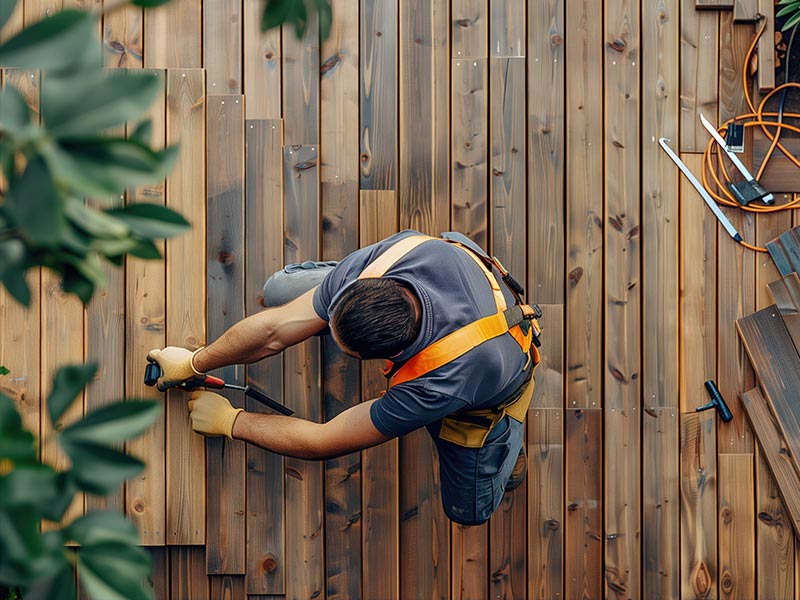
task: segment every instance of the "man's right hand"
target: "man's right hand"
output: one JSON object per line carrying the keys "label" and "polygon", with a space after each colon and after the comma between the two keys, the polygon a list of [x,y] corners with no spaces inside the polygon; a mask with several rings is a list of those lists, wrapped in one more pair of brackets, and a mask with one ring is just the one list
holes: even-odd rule
{"label": "man's right hand", "polygon": [[196,370],[193,365],[192,360],[195,353],[200,350],[191,351],[187,349],[178,347],[169,346],[163,349],[153,349],[148,354],[148,359],[153,360],[161,367],[162,375],[158,380],[158,389],[162,391],[191,379],[204,376],[204,374]]}

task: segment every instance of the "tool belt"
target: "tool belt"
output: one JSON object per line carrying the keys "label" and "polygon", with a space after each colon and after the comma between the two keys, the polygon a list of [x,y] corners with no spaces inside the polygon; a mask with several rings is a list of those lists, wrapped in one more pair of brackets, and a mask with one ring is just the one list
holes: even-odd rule
{"label": "tool belt", "polygon": [[[468,239],[458,234],[449,233],[442,239],[463,250],[481,269],[491,287],[498,313],[474,321],[432,343],[400,365],[388,361],[384,371],[389,387],[418,378],[458,358],[484,342],[507,333],[512,336],[528,359],[523,369],[530,371],[525,383],[506,400],[491,408],[460,411],[444,418],[439,438],[470,448],[482,448],[491,430],[507,415],[519,422],[523,421],[532,397],[534,386],[533,373],[540,360],[538,349],[540,330],[538,322],[541,312],[538,306],[523,304],[521,297],[523,290],[497,259],[489,256]],[[405,237],[391,246],[364,269],[358,279],[382,277],[393,265],[409,252],[421,244],[437,238],[421,235]],[[516,304],[509,308],[492,268],[496,268],[516,300]]]}

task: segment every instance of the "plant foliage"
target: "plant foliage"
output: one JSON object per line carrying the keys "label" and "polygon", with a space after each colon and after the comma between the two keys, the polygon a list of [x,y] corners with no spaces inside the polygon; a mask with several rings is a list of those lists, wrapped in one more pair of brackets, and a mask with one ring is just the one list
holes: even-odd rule
{"label": "plant foliage", "polygon": [[315,16],[318,18],[320,39],[325,39],[329,36],[332,22],[332,9],[330,0],[265,0],[265,5],[262,17],[262,32],[285,24],[294,25],[296,37],[300,38],[305,35],[308,25]]}
{"label": "plant foliage", "polygon": [[776,14],[776,19],[786,17],[781,30],[786,31],[799,24],[800,22],[800,0],[780,0],[777,6],[782,7]]}
{"label": "plant foliage", "polygon": [[[126,254],[149,259],[161,257],[154,241],[183,232],[189,225],[180,215],[161,205],[143,204],[122,207],[122,199],[126,188],[162,181],[177,160],[177,146],[154,151],[148,144],[149,121],[143,120],[129,137],[107,132],[138,121],[152,103],[164,83],[153,74],[102,70],[101,45],[96,35],[99,14],[67,9],[26,28],[0,46],[0,66],[41,70],[40,119],[35,117],[19,90],[8,82],[0,94],[0,169],[7,185],[0,195],[0,280],[14,298],[27,306],[31,298],[24,274],[31,268],[44,265],[62,276],[62,288],[88,302],[96,288],[106,284],[101,258],[120,266]],[[15,3],[4,0],[0,5],[0,20]],[[155,1],[138,0],[138,5],[156,5]],[[88,197],[95,199],[90,206],[84,199]]]}
{"label": "plant foliage", "polygon": [[[114,445],[138,436],[152,424],[160,412],[160,404],[150,401],[132,400],[103,407],[62,429],[59,419],[96,373],[96,365],[74,365],[61,368],[55,376],[51,393],[47,400],[48,415],[59,445],[71,462],[70,469],[59,471],[39,460],[35,439],[24,427],[12,399],[0,392],[0,463],[5,466],[0,477],[0,585],[20,587],[25,600],[40,598],[74,598],[74,569],[89,597],[97,599],[145,599],[151,596],[144,582],[151,569],[150,557],[146,550],[138,545],[139,537],[135,527],[122,514],[103,511],[90,512],[58,528],[41,532],[40,521],[60,522],[76,493],[107,494],[141,471],[144,463],[117,450]],[[64,545],[69,542],[80,544],[76,549]]]}

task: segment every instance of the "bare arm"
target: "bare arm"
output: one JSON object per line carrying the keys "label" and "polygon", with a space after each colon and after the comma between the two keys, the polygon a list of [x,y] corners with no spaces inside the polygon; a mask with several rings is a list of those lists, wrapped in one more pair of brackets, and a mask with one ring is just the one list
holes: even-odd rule
{"label": "bare arm", "polygon": [[239,321],[211,344],[200,350],[193,358],[193,366],[197,371],[202,372],[232,364],[252,363],[280,352],[286,348],[307,339],[324,328],[328,323],[317,315],[312,302],[315,287],[291,302],[279,307],[268,309]]}
{"label": "bare arm", "polygon": [[374,425],[370,417],[370,407],[375,400],[356,405],[341,413],[329,422],[320,424],[292,417],[244,412],[240,413],[234,422],[233,431],[234,438],[252,443],[279,454],[305,459],[327,459],[371,447],[391,439],[380,432]]}

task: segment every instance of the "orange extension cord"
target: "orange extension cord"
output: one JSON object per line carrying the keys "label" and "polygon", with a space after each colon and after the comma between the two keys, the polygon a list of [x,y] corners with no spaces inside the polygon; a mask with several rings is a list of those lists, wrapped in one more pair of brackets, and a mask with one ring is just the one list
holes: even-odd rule
{"label": "orange extension cord", "polygon": [[[800,160],[792,155],[779,141],[782,130],[786,129],[800,133],[800,128],[775,120],[767,120],[768,117],[779,117],[779,112],[764,112],[765,105],[775,94],[789,88],[800,88],[800,83],[790,82],[778,86],[765,95],[756,110],[748,87],[747,72],[754,50],[766,27],[766,18],[752,42],[745,57],[742,73],[742,83],[750,113],[737,116],[723,123],[719,129],[720,134],[724,137],[730,124],[743,119],[751,119],[744,123],[744,127],[760,127],[771,143],[764,159],[754,178],[760,179],[770,158],[777,147],[800,169]],[[713,198],[722,205],[741,209],[753,213],[771,213],[800,207],[800,195],[780,206],[757,205],[753,206],[744,206],[737,202],[721,179],[719,173],[720,171],[725,182],[730,182],[731,180],[722,158],[723,152],[717,152],[716,167],[712,155],[712,149],[715,143],[712,137],[707,146],[703,156],[702,184]],[[760,252],[768,252],[764,248],[741,241],[740,244],[749,249]],[[800,119],[800,114],[783,112],[783,117]],[[709,176],[714,181],[716,192],[709,184]],[[769,128],[775,128],[775,134],[770,133]]]}

